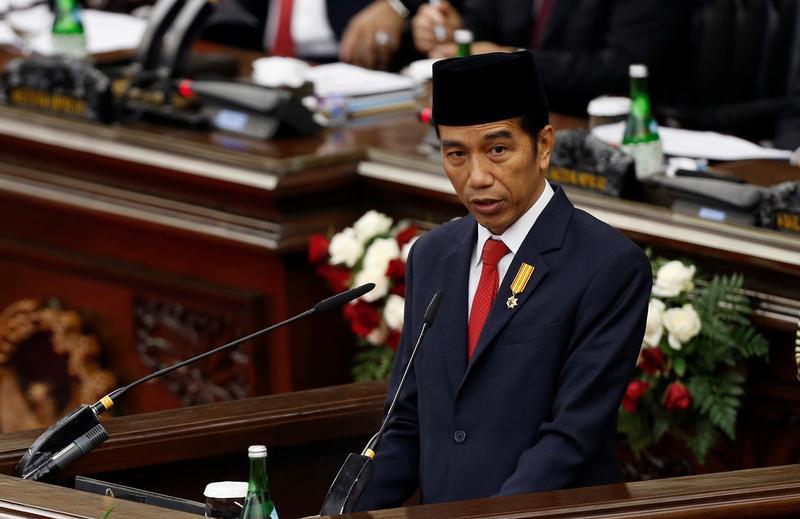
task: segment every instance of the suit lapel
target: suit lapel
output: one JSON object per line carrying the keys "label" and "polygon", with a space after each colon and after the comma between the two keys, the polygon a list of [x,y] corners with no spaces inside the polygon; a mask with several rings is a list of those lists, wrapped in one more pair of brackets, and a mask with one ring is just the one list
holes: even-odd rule
{"label": "suit lapel", "polygon": [[[499,286],[497,295],[493,303],[470,362],[458,389],[463,386],[472,370],[500,332],[519,311],[534,293],[550,269],[542,255],[550,251],[560,248],[573,208],[561,188],[557,188],[551,200],[536,222],[516,254],[508,270]],[[514,309],[509,309],[506,304],[508,298],[511,294],[510,286],[523,262],[533,265],[535,269],[524,290],[517,296],[518,306]]]}
{"label": "suit lapel", "polygon": [[467,314],[468,288],[470,263],[477,235],[477,225],[472,217],[465,217],[464,228],[458,233],[452,249],[449,254],[444,257],[441,267],[443,271],[443,287],[448,287],[441,301],[439,322],[448,324],[444,335],[443,352],[453,393],[454,395],[463,378],[467,368]]}

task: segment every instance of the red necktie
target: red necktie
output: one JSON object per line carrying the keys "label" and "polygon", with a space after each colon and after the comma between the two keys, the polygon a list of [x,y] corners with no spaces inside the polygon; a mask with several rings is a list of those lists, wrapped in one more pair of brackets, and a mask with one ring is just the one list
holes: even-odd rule
{"label": "red necktie", "polygon": [[280,0],[279,17],[274,45],[271,54],[275,56],[294,57],[295,53],[293,40],[291,34],[291,24],[293,4],[293,0]]}
{"label": "red necktie", "polygon": [[483,266],[477,289],[473,300],[468,327],[468,358],[471,359],[479,338],[482,329],[489,314],[492,303],[498,290],[499,278],[497,266],[501,258],[511,251],[502,241],[489,239],[484,243],[482,258]]}
{"label": "red necktie", "polygon": [[546,23],[551,13],[554,2],[554,0],[542,0],[542,3],[536,17],[533,30],[531,42],[531,47],[535,49],[541,47],[542,40],[546,29]]}

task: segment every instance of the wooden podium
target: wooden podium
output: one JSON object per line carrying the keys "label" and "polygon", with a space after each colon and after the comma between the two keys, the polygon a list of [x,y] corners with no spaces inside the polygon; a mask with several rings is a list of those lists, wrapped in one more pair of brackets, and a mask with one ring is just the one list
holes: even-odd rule
{"label": "wooden podium", "polygon": [[[269,449],[268,466],[271,491],[282,518],[316,515],[335,472],[350,450],[358,450],[380,424],[385,388],[382,384],[366,383],[319,389],[104,420],[110,436],[109,441],[69,468],[70,472],[202,502],[203,486],[210,481],[247,479],[247,445],[265,443]],[[716,518],[797,517],[800,506],[800,464],[687,477],[404,508],[358,514],[353,517],[396,518],[470,518],[507,517],[564,518],[581,517],[604,518]],[[106,497],[0,475],[0,517],[98,518],[111,505]],[[40,430],[0,435],[0,472],[7,475]],[[188,518],[192,515],[120,501],[109,519],[141,517]],[[43,509],[59,512],[47,516]]]}

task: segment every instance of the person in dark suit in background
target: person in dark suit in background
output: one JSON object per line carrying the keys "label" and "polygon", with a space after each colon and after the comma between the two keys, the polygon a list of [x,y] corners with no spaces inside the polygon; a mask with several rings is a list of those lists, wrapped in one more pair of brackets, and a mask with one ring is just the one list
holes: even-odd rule
{"label": "person in dark suit in background", "polygon": [[[302,58],[328,61],[337,59],[339,54],[339,44],[351,19],[370,4],[373,0],[232,0],[219,3],[208,24],[208,28],[203,35],[205,39],[255,50],[261,50],[273,55],[288,55]],[[248,24],[241,12],[253,22]]]}
{"label": "person in dark suit in background", "polygon": [[686,0],[465,0],[459,9],[443,0],[437,6],[427,5],[420,8],[412,23],[414,41],[418,50],[433,57],[447,57],[455,55],[455,44],[437,44],[433,27],[444,22],[459,24],[472,31],[474,36],[473,53],[509,51],[519,48],[532,48],[553,111],[576,115],[584,115],[589,100],[599,95],[612,93],[628,94],[628,66],[634,62],[648,65],[652,88],[658,86],[660,78],[672,72],[670,67],[677,61],[687,28],[691,2]]}
{"label": "person in dark suit in background", "polygon": [[470,215],[442,225],[419,238],[408,256],[404,327],[387,394],[393,395],[420,330],[427,305],[437,290],[444,291],[436,319],[421,347],[383,437],[375,450],[374,474],[356,505],[358,511],[398,506],[419,488],[423,504],[609,483],[618,479],[615,457],[617,412],[641,347],[652,282],[651,265],[641,249],[615,230],[572,205],[561,188],[551,186],[543,177],[556,138],[531,52],[493,53],[436,62],[433,69],[433,119],[440,137],[443,168]]}
{"label": "person in dark suit in background", "polygon": [[[417,57],[410,40],[409,21],[421,4],[423,0],[237,0],[233,2],[221,2],[212,17],[204,34],[205,39],[266,52],[273,55],[292,56],[319,61],[333,61],[337,59],[369,68],[396,69]],[[249,18],[252,23],[247,24],[244,18]]]}

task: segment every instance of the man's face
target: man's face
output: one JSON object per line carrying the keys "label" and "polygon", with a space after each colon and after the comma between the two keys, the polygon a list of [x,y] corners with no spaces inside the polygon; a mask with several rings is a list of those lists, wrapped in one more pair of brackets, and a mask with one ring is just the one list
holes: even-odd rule
{"label": "man's face", "polygon": [[443,166],[461,201],[480,224],[495,234],[501,234],[532,206],[544,189],[543,171],[548,167],[554,139],[553,127],[548,125],[540,132],[537,147],[521,125],[521,119],[517,118],[471,126],[438,126]]}

